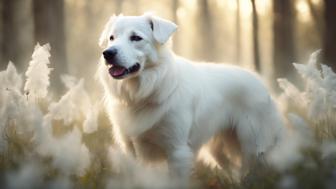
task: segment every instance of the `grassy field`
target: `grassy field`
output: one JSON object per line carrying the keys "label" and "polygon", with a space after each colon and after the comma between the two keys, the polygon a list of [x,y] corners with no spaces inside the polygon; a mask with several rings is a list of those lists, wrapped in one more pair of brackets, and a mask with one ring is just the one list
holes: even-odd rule
{"label": "grassy field", "polygon": [[[61,98],[57,99],[50,97],[49,71],[49,45],[39,46],[35,48],[30,65],[25,75],[19,74],[13,64],[9,64],[7,69],[0,72],[0,180],[0,188],[53,188],[57,189],[78,188],[179,188],[179,183],[170,179],[167,173],[166,166],[145,166],[140,164],[135,160],[121,153],[113,142],[111,127],[107,118],[103,111],[101,102],[90,95],[85,88],[84,81],[70,76],[63,76],[62,79],[68,90]],[[221,169],[198,163],[193,170],[191,188],[232,189],[248,188],[253,189],[270,189],[274,188],[285,189],[307,189],[336,188],[336,75],[331,69],[324,65],[319,65],[317,61],[318,51],[312,55],[308,64],[293,64],[302,77],[305,87],[302,91],[285,79],[278,80],[284,93],[277,99],[284,113],[289,133],[288,138],[282,142],[279,148],[267,156],[264,163],[252,166],[249,172],[241,179],[237,179],[233,170],[226,168]]]}

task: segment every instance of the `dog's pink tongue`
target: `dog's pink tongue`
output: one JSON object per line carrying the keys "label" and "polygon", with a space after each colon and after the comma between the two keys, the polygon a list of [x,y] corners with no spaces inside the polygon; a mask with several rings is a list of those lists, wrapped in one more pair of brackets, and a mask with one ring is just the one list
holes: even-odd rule
{"label": "dog's pink tongue", "polygon": [[109,69],[109,74],[110,72],[111,76],[116,77],[123,75],[126,70],[127,69],[121,66],[114,66]]}

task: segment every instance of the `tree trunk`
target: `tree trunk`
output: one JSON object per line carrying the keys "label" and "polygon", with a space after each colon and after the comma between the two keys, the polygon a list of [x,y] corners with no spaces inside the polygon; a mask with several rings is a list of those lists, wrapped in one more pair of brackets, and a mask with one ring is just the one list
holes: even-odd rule
{"label": "tree trunk", "polygon": [[133,0],[132,2],[133,6],[132,7],[134,14],[135,15],[140,15],[141,14],[140,5],[141,7],[141,2],[138,0]]}
{"label": "tree trunk", "polygon": [[310,12],[312,16],[313,21],[316,29],[320,35],[322,35],[324,30],[323,29],[324,27],[321,21],[322,21],[321,16],[319,10],[316,10],[316,6],[315,8],[314,5],[312,1],[313,0],[307,0],[307,2]]}
{"label": "tree trunk", "polygon": [[258,17],[257,11],[256,8],[255,0],[251,0],[252,6],[252,14],[253,32],[252,36],[253,40],[253,47],[254,63],[256,71],[259,72],[261,71],[260,62],[259,42],[259,38],[258,36],[259,32]]}
{"label": "tree trunk", "polygon": [[333,71],[336,71],[336,20],[335,22],[336,14],[336,1],[334,0],[324,0],[324,4],[325,10],[324,9],[325,29],[324,35],[323,56],[323,62],[332,67]]}
{"label": "tree trunk", "polygon": [[215,54],[216,49],[216,45],[214,39],[213,27],[212,22],[211,13],[209,9],[209,4],[207,0],[200,0],[198,1],[199,13],[198,17],[199,29],[199,34],[196,36],[198,41],[199,41],[196,53],[197,57],[200,58],[204,59],[207,61],[215,61],[215,57],[216,53]]}
{"label": "tree trunk", "polygon": [[6,63],[4,62],[6,62],[4,58],[4,51],[3,53],[4,49],[3,50],[4,46],[4,37],[3,32],[4,34],[3,16],[3,12],[4,0],[0,0],[0,70],[3,70],[4,69],[6,65],[5,65]]}
{"label": "tree trunk", "polygon": [[273,20],[273,49],[274,75],[275,79],[284,77],[288,78],[292,80],[295,79],[293,72],[294,70],[292,63],[296,61],[295,53],[294,34],[294,27],[293,25],[294,21],[294,17],[293,0],[273,0],[273,13],[274,11]]}
{"label": "tree trunk", "polygon": [[19,56],[17,50],[16,52],[16,47],[19,46],[18,43],[18,38],[15,36],[18,36],[19,27],[16,23],[17,17],[15,9],[17,8],[17,0],[2,0],[2,33],[2,40],[3,40],[1,44],[2,58],[2,62],[1,69],[4,69],[10,59],[12,62],[17,63]]}
{"label": "tree trunk", "polygon": [[123,1],[121,0],[114,0],[115,8],[114,6],[115,11],[114,14],[118,15],[122,13],[122,9]]}
{"label": "tree trunk", "polygon": [[26,49],[31,48],[31,40],[29,40],[30,35],[31,31],[29,27],[31,23],[29,5],[29,1],[13,0],[0,0],[1,7],[1,11],[0,32],[0,52],[1,50],[0,59],[0,68],[3,69],[7,66],[8,61],[12,61],[20,69],[26,66],[24,63],[29,59],[31,51]]}
{"label": "tree trunk", "polygon": [[[180,24],[178,23],[177,10],[179,6],[179,0],[173,0],[172,5],[172,9],[173,21],[176,25]],[[179,40],[178,38],[179,36],[177,31],[174,35],[173,40],[174,38],[173,42],[173,46],[174,52],[180,53],[179,52]]]}
{"label": "tree trunk", "polygon": [[237,8],[236,13],[236,63],[239,64],[240,64],[241,50],[241,30],[240,13],[240,0],[236,0],[236,4]]}
{"label": "tree trunk", "polygon": [[51,75],[51,81],[57,89],[62,88],[59,76],[67,72],[66,50],[65,39],[64,11],[64,0],[33,0],[33,6],[34,28],[35,40],[41,44],[50,43],[51,47],[51,65],[54,69]]}

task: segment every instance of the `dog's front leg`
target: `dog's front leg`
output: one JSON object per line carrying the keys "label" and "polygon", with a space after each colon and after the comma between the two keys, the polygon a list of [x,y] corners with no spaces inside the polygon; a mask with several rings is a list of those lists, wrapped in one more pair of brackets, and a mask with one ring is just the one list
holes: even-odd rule
{"label": "dog's front leg", "polygon": [[194,154],[190,147],[186,144],[177,147],[170,151],[168,155],[168,165],[171,177],[177,179],[183,182],[188,182],[190,176],[194,161]]}

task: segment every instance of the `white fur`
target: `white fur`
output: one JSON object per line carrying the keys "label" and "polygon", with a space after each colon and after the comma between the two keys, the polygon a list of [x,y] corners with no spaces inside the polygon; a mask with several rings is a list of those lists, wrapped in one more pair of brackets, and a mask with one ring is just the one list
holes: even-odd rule
{"label": "white fur", "polygon": [[[103,59],[97,72],[100,80],[104,87],[107,112],[112,123],[115,138],[125,151],[135,154],[139,159],[146,161],[167,160],[172,173],[181,177],[188,177],[195,158],[201,147],[217,134],[228,129],[235,129],[241,146],[244,159],[257,156],[262,153],[266,153],[276,144],[276,140],[283,135],[282,122],[278,111],[267,90],[258,77],[254,74],[238,67],[219,64],[201,63],[195,63],[177,56],[169,48],[166,37],[158,38],[155,34],[158,25],[164,25],[160,30],[160,36],[170,36],[176,27],[173,23],[148,15],[134,17],[126,16],[119,16],[107,25],[101,39],[108,40],[110,34],[116,35],[114,41],[108,43],[107,49],[112,46],[119,47],[122,65],[129,66],[139,61],[142,67],[138,73],[121,80],[115,80],[109,75]],[[137,42],[130,42],[127,36],[131,32],[140,33],[144,40]],[[154,22],[154,31],[150,27],[150,22]]]}

